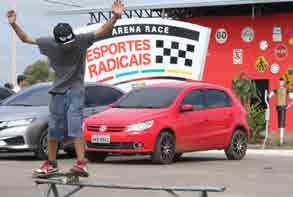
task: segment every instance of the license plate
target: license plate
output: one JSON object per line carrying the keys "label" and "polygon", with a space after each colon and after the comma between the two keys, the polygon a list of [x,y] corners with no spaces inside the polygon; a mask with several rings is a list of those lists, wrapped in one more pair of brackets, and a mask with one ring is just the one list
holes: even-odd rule
{"label": "license plate", "polygon": [[110,142],[110,136],[108,135],[93,135],[91,138],[91,142],[94,143],[109,144]]}

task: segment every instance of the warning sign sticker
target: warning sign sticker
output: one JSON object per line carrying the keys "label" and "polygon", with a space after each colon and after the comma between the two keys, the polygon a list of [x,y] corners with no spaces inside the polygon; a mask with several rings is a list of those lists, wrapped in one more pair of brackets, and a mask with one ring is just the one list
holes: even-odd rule
{"label": "warning sign sticker", "polygon": [[287,87],[290,92],[292,92],[293,90],[293,67],[289,67],[286,71],[283,76],[287,82]]}
{"label": "warning sign sticker", "polygon": [[263,56],[259,56],[256,61],[255,66],[257,71],[260,72],[264,72],[269,65],[269,64],[265,57]]}

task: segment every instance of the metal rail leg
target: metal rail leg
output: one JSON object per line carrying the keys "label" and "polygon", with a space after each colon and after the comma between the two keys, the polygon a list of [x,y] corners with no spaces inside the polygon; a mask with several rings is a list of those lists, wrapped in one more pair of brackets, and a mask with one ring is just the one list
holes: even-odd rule
{"label": "metal rail leg", "polygon": [[174,197],[179,197],[178,193],[177,195],[173,190],[164,190],[173,196]]}
{"label": "metal rail leg", "polygon": [[208,195],[207,191],[201,191],[200,193],[200,197],[208,197]]}
{"label": "metal rail leg", "polygon": [[70,192],[63,196],[65,197],[69,197],[81,190],[81,189],[84,187],[80,186],[76,188]]}
{"label": "metal rail leg", "polygon": [[59,196],[58,190],[56,184],[50,184],[47,194],[47,197],[50,197],[51,191],[52,191],[54,197],[59,197]]}

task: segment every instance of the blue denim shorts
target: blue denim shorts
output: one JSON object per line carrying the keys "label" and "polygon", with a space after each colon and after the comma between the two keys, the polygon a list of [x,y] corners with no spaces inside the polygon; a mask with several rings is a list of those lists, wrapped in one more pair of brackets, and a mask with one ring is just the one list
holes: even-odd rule
{"label": "blue denim shorts", "polygon": [[48,134],[49,138],[60,140],[68,139],[73,138],[80,138],[83,136],[82,133],[83,110],[84,102],[84,88],[73,88],[68,90],[63,94],[52,94],[49,106],[50,115],[49,118],[49,123]]}

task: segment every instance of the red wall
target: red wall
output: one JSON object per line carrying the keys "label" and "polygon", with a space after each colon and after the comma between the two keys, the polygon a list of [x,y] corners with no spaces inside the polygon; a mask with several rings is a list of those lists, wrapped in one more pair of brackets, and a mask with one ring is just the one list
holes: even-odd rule
{"label": "red wall", "polygon": [[[201,25],[211,28],[212,30],[208,53],[204,75],[204,80],[221,84],[227,87],[231,87],[231,81],[235,75],[239,75],[241,70],[245,71],[246,75],[254,79],[269,79],[269,83],[270,89],[278,87],[278,80],[285,72],[289,65],[293,66],[293,46],[289,45],[288,41],[293,35],[293,14],[277,14],[279,15],[261,16],[257,16],[253,18],[250,16],[232,16],[210,17],[203,17],[188,19],[185,21]],[[276,74],[272,74],[269,65],[263,73],[261,73],[256,70],[255,63],[258,56],[264,56],[270,65],[276,63],[280,65],[280,72]],[[276,45],[282,43],[288,47],[288,56],[283,60],[279,60],[275,57],[274,50]],[[273,97],[270,102],[271,106],[271,116],[270,127],[272,132],[277,131],[277,117],[275,107],[275,97]],[[244,42],[241,37],[242,29],[248,26],[253,28],[255,36],[253,41],[249,43]],[[225,44],[218,44],[215,39],[215,34],[218,28],[225,28],[228,33],[228,38]],[[239,65],[233,64],[233,49],[243,49],[243,64]],[[273,42],[272,35],[274,25],[281,27],[282,33],[282,42]],[[290,131],[293,132],[293,106],[287,113],[287,122],[286,131]],[[266,40],[269,44],[267,51],[261,51],[259,47],[259,43],[262,40]]]}

